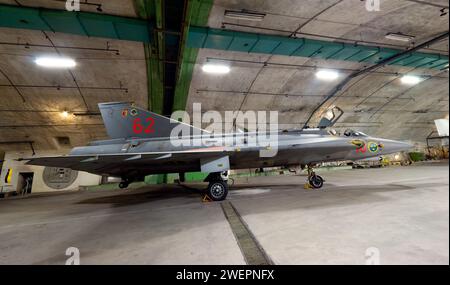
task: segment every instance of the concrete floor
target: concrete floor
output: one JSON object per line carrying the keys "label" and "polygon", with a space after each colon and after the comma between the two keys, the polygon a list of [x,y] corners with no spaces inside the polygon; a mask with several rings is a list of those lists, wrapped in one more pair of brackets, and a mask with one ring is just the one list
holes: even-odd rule
{"label": "concrete floor", "polygon": [[[331,171],[322,173],[327,181],[323,190],[303,190],[304,177],[294,176],[250,178],[248,184],[239,182],[230,193],[229,199],[271,260],[277,264],[366,264],[366,249],[374,246],[380,251],[380,264],[449,264],[449,164],[434,163],[416,166],[376,169]],[[68,247],[76,247],[80,249],[81,264],[246,264],[219,203],[201,203],[199,194],[177,186],[154,187],[139,190],[82,192],[21,199],[0,200],[0,264],[64,264],[66,259],[65,252]]]}

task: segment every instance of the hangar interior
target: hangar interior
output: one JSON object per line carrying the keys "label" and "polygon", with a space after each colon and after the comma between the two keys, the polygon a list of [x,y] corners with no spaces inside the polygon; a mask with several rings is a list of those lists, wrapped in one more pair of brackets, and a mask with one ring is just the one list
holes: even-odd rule
{"label": "hangar interior", "polygon": [[[209,0],[79,0],[80,11],[67,11],[78,1],[50,0],[0,0],[0,192],[0,238],[0,264],[58,264],[65,260],[64,249],[78,244],[86,263],[169,264],[364,264],[367,248],[379,248],[383,264],[448,264],[448,126],[449,112],[448,49],[449,6],[446,0],[417,1],[413,0],[368,1],[352,0],[257,1]],[[414,144],[414,150],[389,156],[382,161],[354,163],[327,163],[321,168],[330,184],[322,190],[304,190],[304,177],[280,168],[257,174],[254,169],[233,172],[235,184],[230,191],[230,203],[202,203],[195,191],[161,183],[174,182],[178,174],[148,176],[129,190],[117,190],[117,184],[107,178],[83,172],[26,165],[17,158],[67,154],[72,147],[87,145],[91,141],[108,139],[97,103],[124,101],[165,116],[182,109],[192,114],[194,103],[200,103],[203,111],[278,111],[278,130],[314,128],[333,106],[344,112],[333,127],[340,133],[352,129],[378,137],[404,141]],[[72,59],[77,66],[62,69],[39,66],[38,59],[52,56]],[[240,227],[254,242],[253,249],[244,249],[236,233]],[[208,63],[227,67],[227,74],[213,74],[204,68]],[[54,235],[56,242],[52,248],[35,248],[36,243],[49,245],[49,235]],[[191,173],[186,176],[194,184],[204,177],[202,173]],[[246,123],[234,120],[227,131],[235,130]],[[73,229],[63,221],[73,221]]]}

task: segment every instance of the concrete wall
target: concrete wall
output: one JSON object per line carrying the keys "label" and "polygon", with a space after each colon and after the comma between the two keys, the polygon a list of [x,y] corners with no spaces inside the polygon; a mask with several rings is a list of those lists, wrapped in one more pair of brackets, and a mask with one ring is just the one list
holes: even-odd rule
{"label": "concrete wall", "polygon": [[[34,174],[32,189],[32,193],[45,192],[52,192],[72,190],[75,191],[79,189],[79,186],[86,186],[99,185],[101,181],[101,176],[94,175],[84,172],[78,172],[78,175],[73,184],[66,188],[57,190],[49,187],[44,183],[43,177],[44,167],[26,165],[22,162],[16,161],[16,158],[31,157],[31,152],[6,152],[5,157],[5,161],[2,168],[0,180],[0,191],[4,192],[17,191],[19,190],[19,173],[28,172],[26,173],[33,172]],[[11,183],[7,184],[5,182],[5,178],[8,169],[12,169],[12,176]],[[44,156],[61,155],[53,152],[39,152],[39,156]]]}

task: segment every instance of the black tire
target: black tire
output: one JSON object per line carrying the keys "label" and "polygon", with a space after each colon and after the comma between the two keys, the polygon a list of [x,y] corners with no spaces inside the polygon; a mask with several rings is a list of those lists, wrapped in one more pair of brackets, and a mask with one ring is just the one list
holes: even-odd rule
{"label": "black tire", "polygon": [[125,182],[120,182],[119,184],[119,188],[123,189],[128,188],[129,184]]}
{"label": "black tire", "polygon": [[318,175],[314,175],[309,179],[309,183],[313,188],[318,189],[322,188],[323,186],[324,181],[322,177]]}
{"label": "black tire", "polygon": [[213,181],[209,183],[207,191],[208,196],[214,201],[222,201],[226,199],[228,192],[228,187],[227,182],[223,181]]}

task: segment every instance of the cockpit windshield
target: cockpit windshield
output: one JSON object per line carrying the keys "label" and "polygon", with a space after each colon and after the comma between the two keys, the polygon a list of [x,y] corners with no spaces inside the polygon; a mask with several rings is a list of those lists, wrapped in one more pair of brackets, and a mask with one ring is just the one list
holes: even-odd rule
{"label": "cockpit windshield", "polygon": [[335,129],[331,129],[327,132],[331,135],[334,136],[338,136],[339,135]]}
{"label": "cockpit windshield", "polygon": [[357,132],[353,130],[349,129],[347,129],[344,133],[345,136],[350,137],[365,137],[369,136],[364,133],[362,132]]}

